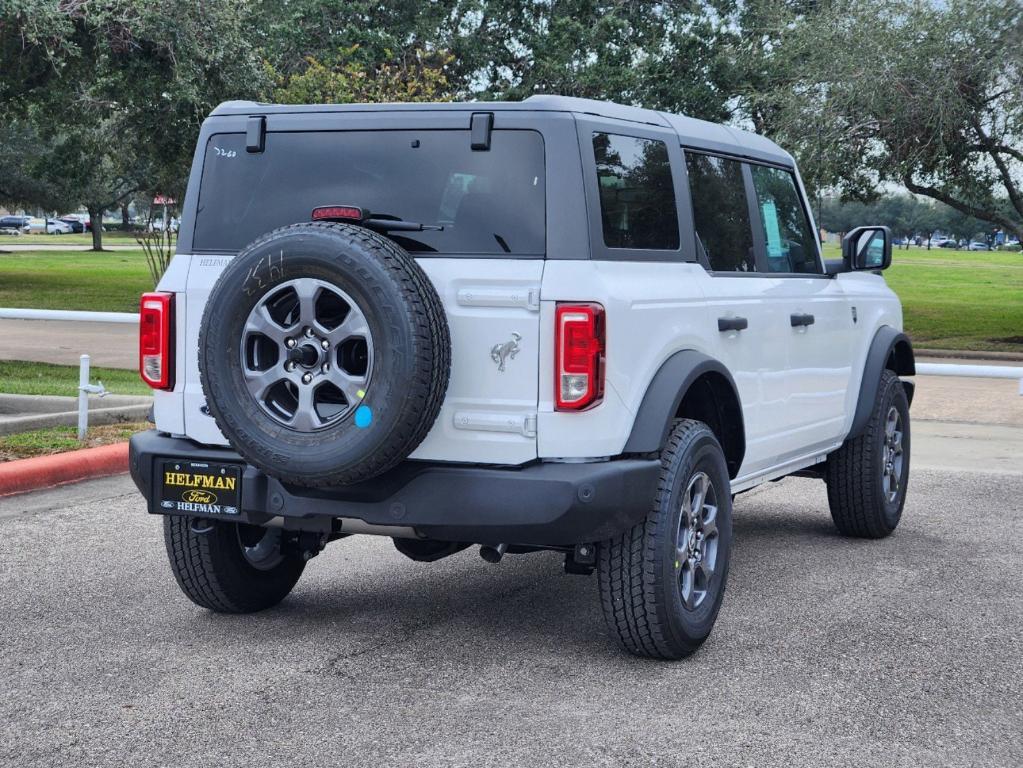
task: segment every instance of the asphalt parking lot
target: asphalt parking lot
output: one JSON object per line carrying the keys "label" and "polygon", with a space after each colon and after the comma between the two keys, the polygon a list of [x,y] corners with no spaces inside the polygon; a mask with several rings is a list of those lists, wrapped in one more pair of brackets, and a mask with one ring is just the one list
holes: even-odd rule
{"label": "asphalt parking lot", "polygon": [[950,765],[1019,766],[1023,759],[1023,475],[915,471],[903,525],[888,541],[864,542],[838,538],[827,514],[823,483],[792,478],[739,497],[736,518],[736,545],[726,602],[711,641],[687,661],[671,664],[633,659],[618,652],[604,631],[593,578],[564,575],[555,555],[512,557],[493,567],[470,551],[432,565],[408,562],[384,539],[364,537],[338,542],[311,563],[294,594],[279,609],[248,617],[220,617],[195,608],[180,594],[165,563],[160,521],[146,516],[126,476],[0,501],[0,764],[13,766],[268,765],[380,766],[591,765]]}

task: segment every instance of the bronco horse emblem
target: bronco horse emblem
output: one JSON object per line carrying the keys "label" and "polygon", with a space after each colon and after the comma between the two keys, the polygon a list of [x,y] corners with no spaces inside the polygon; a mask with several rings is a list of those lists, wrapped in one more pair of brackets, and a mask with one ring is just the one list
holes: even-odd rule
{"label": "bronco horse emblem", "polygon": [[498,369],[501,373],[505,371],[506,361],[515,357],[519,351],[519,347],[518,343],[522,338],[517,332],[511,332],[512,339],[503,343],[495,344],[492,348],[490,354],[493,361],[498,364]]}

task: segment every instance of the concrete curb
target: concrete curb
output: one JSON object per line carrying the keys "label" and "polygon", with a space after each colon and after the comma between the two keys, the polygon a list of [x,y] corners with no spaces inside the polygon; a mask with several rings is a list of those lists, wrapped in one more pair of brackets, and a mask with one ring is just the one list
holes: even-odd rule
{"label": "concrete curb", "polygon": [[[0,419],[0,436],[20,433],[40,429],[63,426],[72,427],[77,425],[77,412],[41,414]],[[109,425],[121,423],[146,421],[152,408],[151,404],[125,407],[104,409],[90,409],[89,414],[89,427]]]}
{"label": "concrete curb", "polygon": [[[78,420],[77,397],[0,394],[0,436],[56,426],[76,426]],[[153,398],[144,396],[109,395],[103,398],[89,398],[89,426],[95,426],[146,420],[152,407]]]}
{"label": "concrete curb", "polygon": [[32,491],[87,479],[123,473],[128,471],[128,442],[122,442],[109,445],[0,463],[0,497]]}
{"label": "concrete curb", "polygon": [[997,361],[1010,361],[1014,362],[1023,361],[1023,353],[1011,352],[985,351],[955,350],[920,348],[914,348],[914,353],[916,357],[944,358]]}

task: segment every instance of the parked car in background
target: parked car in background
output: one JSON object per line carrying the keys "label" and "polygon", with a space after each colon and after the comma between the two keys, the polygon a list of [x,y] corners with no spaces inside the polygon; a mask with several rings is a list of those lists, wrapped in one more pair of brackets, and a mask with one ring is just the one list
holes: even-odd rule
{"label": "parked car in background", "polygon": [[966,248],[970,251],[990,251],[991,247],[985,242],[981,241],[971,241]]}
{"label": "parked car in background", "polygon": [[28,232],[38,234],[53,234],[58,235],[72,232],[71,226],[57,219],[49,218],[45,219],[39,218],[31,218],[29,224]]}
{"label": "parked car in background", "polygon": [[[151,231],[162,231],[164,227],[164,222],[162,218],[158,219],[155,219],[148,224]],[[180,224],[179,220],[175,217],[171,217],[168,223],[170,232],[177,232]]]}
{"label": "parked car in background", "polygon": [[59,218],[63,221],[70,223],[73,221],[77,221],[81,225],[82,229],[80,230],[76,228],[74,231],[79,232],[83,231],[88,232],[92,232],[91,219],[88,215],[82,214],[71,214]]}
{"label": "parked car in background", "polygon": [[68,225],[71,229],[72,233],[85,233],[85,225],[82,221],[74,217],[69,216],[65,217],[60,217],[58,220]]}
{"label": "parked car in background", "polygon": [[936,237],[931,239],[930,243],[931,247],[946,248],[956,248],[956,242],[954,239],[943,237]]}
{"label": "parked car in background", "polygon": [[9,215],[0,218],[0,229],[7,230],[13,230],[15,234],[27,233],[29,230],[30,217],[17,215]]}

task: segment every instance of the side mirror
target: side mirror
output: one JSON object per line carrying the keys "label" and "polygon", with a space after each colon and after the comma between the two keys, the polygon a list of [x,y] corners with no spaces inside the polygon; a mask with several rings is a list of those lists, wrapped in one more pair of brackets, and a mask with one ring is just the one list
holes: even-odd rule
{"label": "side mirror", "polygon": [[865,226],[856,228],[844,236],[842,243],[842,253],[843,261],[847,269],[855,270],[884,270],[890,266],[892,259],[892,237],[890,229],[885,226]]}

